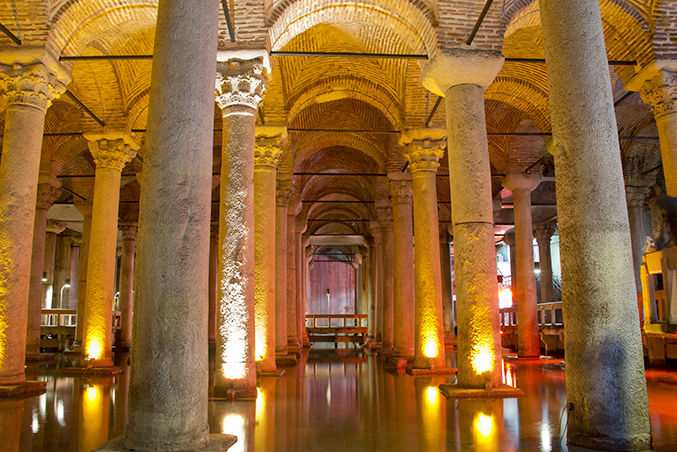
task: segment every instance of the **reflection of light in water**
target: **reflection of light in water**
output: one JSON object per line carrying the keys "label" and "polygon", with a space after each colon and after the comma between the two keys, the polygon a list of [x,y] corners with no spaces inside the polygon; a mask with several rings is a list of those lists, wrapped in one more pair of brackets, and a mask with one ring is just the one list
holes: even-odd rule
{"label": "reflection of light in water", "polygon": [[65,426],[64,413],[64,405],[62,400],[58,400],[56,410],[56,415],[58,423],[62,426]]}
{"label": "reflection of light in water", "polygon": [[256,407],[255,406],[256,414],[255,414],[257,425],[264,413],[265,403],[264,397],[263,393],[259,387],[257,387]]}
{"label": "reflection of light in water", "polygon": [[237,442],[228,450],[231,452],[242,452],[246,451],[246,441],[244,427],[244,418],[238,414],[228,414],[223,418],[222,425],[222,433],[234,435],[237,437]]}
{"label": "reflection of light in water", "polygon": [[46,394],[47,393],[43,394],[39,397],[39,407],[40,417],[44,419],[46,416]]}
{"label": "reflection of light in water", "polygon": [[37,413],[35,411],[33,412],[31,428],[33,434],[37,433],[39,429],[39,421]]}
{"label": "reflection of light in water", "polygon": [[551,434],[549,424],[544,421],[541,426],[541,450],[552,450],[551,438]]}
{"label": "reflection of light in water", "polygon": [[96,401],[98,397],[98,391],[96,387],[94,386],[88,386],[86,391],[87,393],[87,398],[91,403],[96,402]]}
{"label": "reflection of light in water", "polygon": [[432,386],[428,386],[426,390],[426,396],[429,404],[431,405],[435,405],[437,401],[438,397],[438,393],[436,388]]}
{"label": "reflection of light in water", "polygon": [[512,367],[510,363],[506,363],[503,359],[502,361],[503,369],[503,383],[509,386],[511,386],[516,387],[516,383],[514,378],[513,371]]}
{"label": "reflection of light in water", "polygon": [[485,438],[489,438],[492,432],[493,428],[493,418],[482,413],[480,413],[477,417],[475,422],[475,426],[477,431],[481,436]]}
{"label": "reflection of light in water", "polygon": [[331,385],[330,380],[327,387],[326,395],[327,405],[328,407],[331,406]]}

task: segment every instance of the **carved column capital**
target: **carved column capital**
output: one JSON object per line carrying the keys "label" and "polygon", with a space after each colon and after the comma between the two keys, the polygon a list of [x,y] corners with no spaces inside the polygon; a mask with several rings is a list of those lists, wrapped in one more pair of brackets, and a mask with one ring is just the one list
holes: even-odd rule
{"label": "carved column capital", "polygon": [[256,140],[254,158],[255,156],[255,167],[266,167],[277,168],[282,151],[282,146],[287,137],[286,127],[256,127]]}
{"label": "carved column capital", "polygon": [[107,168],[114,169],[121,172],[124,167],[130,160],[136,156],[136,152],[139,147],[137,143],[127,134],[123,132],[89,132],[82,135],[88,141],[88,145],[95,162],[96,168]]}
{"label": "carved column capital", "polygon": [[290,200],[292,185],[292,181],[289,179],[276,179],[276,205],[279,207],[287,207]]}
{"label": "carved column capital", "polygon": [[628,207],[642,207],[647,205],[647,200],[649,195],[651,191],[651,187],[641,186],[630,186],[626,185],[625,188],[626,196],[626,200]]}
{"label": "carved column capital", "polygon": [[249,59],[244,55],[240,55],[244,58],[231,58],[226,61],[217,62],[216,87],[216,99],[225,115],[228,108],[233,107],[245,107],[256,111],[267,87],[269,70],[267,62],[263,56],[259,56]]}
{"label": "carved column capital", "polygon": [[503,241],[506,244],[511,247],[515,247],[515,231],[514,227],[511,227],[504,232]]}
{"label": "carved column capital", "polygon": [[543,223],[533,228],[533,232],[534,236],[539,244],[544,243],[549,243],[550,239],[553,235],[556,230],[557,230],[557,226],[555,222],[551,222],[547,223]]}
{"label": "carved column capital", "polygon": [[404,148],[403,155],[405,159],[409,162],[409,167],[412,173],[423,171],[436,172],[439,167],[439,159],[444,155],[444,151],[446,135],[446,129],[420,129],[416,130],[408,130],[402,133],[399,143]]}
{"label": "carved column capital", "polygon": [[50,183],[39,183],[37,189],[36,208],[39,209],[48,210],[52,205],[58,198],[61,193],[58,186],[55,186]]}
{"label": "carved column capital", "polygon": [[56,60],[45,53],[38,55],[38,50],[34,49],[29,53],[21,50],[15,55],[16,61],[8,62],[0,61],[0,92],[9,99],[7,103],[28,105],[44,111],[48,108],[52,100],[60,95],[66,90],[66,86],[70,81],[70,75]]}
{"label": "carved column capital", "polygon": [[676,112],[675,102],[677,101],[677,73],[664,69],[658,71],[655,76],[645,81],[639,91],[644,102],[651,106],[652,111],[656,119],[669,114]]}
{"label": "carved column capital", "polygon": [[129,220],[123,220],[118,223],[118,227],[122,234],[122,239],[126,241],[134,241],[136,238],[138,230],[138,222]]}
{"label": "carved column capital", "polygon": [[392,227],[393,221],[393,213],[391,205],[385,200],[378,200],[375,206],[376,210],[378,223],[379,223],[381,228],[385,228]]}
{"label": "carved column capital", "polygon": [[530,192],[537,188],[541,181],[541,177],[539,174],[517,173],[509,173],[503,178],[502,183],[503,186],[512,192],[519,190],[527,190]]}
{"label": "carved column capital", "polygon": [[406,180],[388,180],[388,188],[392,203],[411,203],[413,194],[412,185],[410,181]]}
{"label": "carved column capital", "polygon": [[66,224],[58,221],[57,220],[53,220],[49,219],[51,220],[47,220],[46,229],[45,229],[47,233],[50,233],[59,234],[65,230],[66,228]]}

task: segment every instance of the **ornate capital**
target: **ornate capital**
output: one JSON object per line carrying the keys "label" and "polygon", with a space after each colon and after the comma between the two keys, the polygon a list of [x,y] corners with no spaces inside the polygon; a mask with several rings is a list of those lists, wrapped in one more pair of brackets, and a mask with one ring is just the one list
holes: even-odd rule
{"label": "ornate capital", "polygon": [[411,182],[407,180],[388,180],[388,188],[392,203],[412,203],[412,189]]}
{"label": "ornate capital", "polygon": [[138,223],[135,221],[119,221],[118,227],[122,234],[122,239],[125,240],[131,241],[135,240],[137,235],[138,229]]}
{"label": "ornate capital", "polygon": [[276,184],[276,205],[280,207],[285,207],[289,204],[291,194],[292,182],[290,179],[277,179]]}
{"label": "ornate capital", "polygon": [[93,132],[83,134],[83,138],[87,139],[89,148],[95,162],[96,168],[108,168],[122,171],[127,162],[136,156],[136,152],[138,145],[130,136],[122,132],[110,132],[98,133]]}
{"label": "ornate capital", "polygon": [[550,239],[553,235],[556,230],[557,230],[557,226],[555,222],[550,222],[546,223],[543,223],[533,228],[533,232],[536,239],[539,244],[544,243],[549,243]]}
{"label": "ornate capital", "polygon": [[503,241],[506,244],[511,247],[515,246],[515,231],[514,227],[511,227],[504,232]]}
{"label": "ornate capital", "polygon": [[377,217],[378,222],[382,228],[392,227],[393,219],[393,215],[392,208],[389,203],[385,200],[381,201],[377,201],[376,205],[376,209]]}
{"label": "ornate capital", "polygon": [[7,97],[9,104],[21,104],[35,107],[44,111],[49,107],[53,98],[57,97],[65,91],[66,87],[55,72],[51,71],[46,65],[40,62],[26,64],[16,63],[9,65],[0,64],[0,92]]}
{"label": "ornate capital", "polygon": [[262,56],[251,59],[232,58],[226,61],[217,63],[216,86],[216,99],[224,113],[228,107],[247,107],[256,110],[267,87],[268,67]]}
{"label": "ornate capital", "polygon": [[269,167],[276,168],[279,162],[279,159],[282,153],[282,145],[287,136],[286,128],[282,127],[257,127],[256,132],[255,159],[255,167]]}
{"label": "ornate capital", "polygon": [[442,129],[420,129],[416,130],[408,130],[402,133],[399,143],[404,147],[403,156],[409,163],[409,167],[412,173],[423,171],[436,172],[439,167],[439,160],[444,154],[444,150],[446,135],[446,130]]}
{"label": "ornate capital", "polygon": [[513,192],[520,190],[527,190],[530,192],[537,188],[541,181],[541,177],[539,174],[517,173],[509,173],[502,179],[502,186]]}
{"label": "ornate capital", "polygon": [[66,224],[58,221],[56,220],[51,220],[51,219],[47,221],[46,228],[46,232],[48,233],[59,234],[65,230],[66,228]]}
{"label": "ornate capital", "polygon": [[58,198],[61,193],[58,187],[53,185],[49,183],[39,183],[37,189],[36,208],[39,209],[48,210],[52,205]]}
{"label": "ornate capital", "polygon": [[626,200],[628,207],[643,207],[647,206],[647,200],[649,195],[651,191],[651,187],[641,186],[631,186],[625,185],[626,196]]}
{"label": "ornate capital", "polygon": [[667,70],[659,70],[657,74],[645,82],[640,89],[641,96],[644,102],[651,106],[652,111],[656,119],[672,113],[676,111],[675,104],[677,100],[677,73]]}

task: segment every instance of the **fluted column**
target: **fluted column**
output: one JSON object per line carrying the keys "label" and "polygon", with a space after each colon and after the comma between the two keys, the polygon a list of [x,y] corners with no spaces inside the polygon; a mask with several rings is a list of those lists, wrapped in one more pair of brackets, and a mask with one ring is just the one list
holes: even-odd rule
{"label": "fluted column", "polygon": [[[616,450],[641,450],[650,448],[651,437],[642,347],[632,261],[630,234],[624,192],[624,186],[609,70],[599,3],[586,0],[553,1],[541,0],[540,4],[553,132],[552,152],[555,160],[561,257],[567,379],[568,425],[568,444],[597,449]],[[666,179],[677,172],[665,158]]]}
{"label": "fluted column", "polygon": [[52,98],[62,92],[70,78],[56,61],[43,50],[28,48],[6,52],[0,56],[0,89],[7,101],[2,144],[2,158],[0,162],[0,271],[0,385],[25,382],[24,368],[26,343],[27,310],[29,299],[31,256],[39,170],[45,114]]}
{"label": "fluted column", "polygon": [[224,133],[222,149],[219,253],[217,339],[217,373],[214,395],[222,397],[231,392],[241,396],[256,395],[255,336],[255,239],[254,182],[255,128],[257,109],[267,85],[268,65],[265,53],[255,57],[234,52],[226,61],[217,63],[217,101],[221,106]]}
{"label": "fluted column", "polygon": [[518,334],[518,357],[523,358],[534,358],[540,356],[540,343],[537,313],[537,297],[534,270],[531,201],[531,193],[540,183],[540,175],[536,175],[521,173],[510,173],[503,179],[503,186],[512,192],[514,205],[516,270],[516,289],[513,293],[513,299],[517,298]]}
{"label": "fluted column", "polygon": [[447,126],[450,191],[455,260],[457,331],[458,343],[457,350],[458,384],[459,388],[484,388],[487,383],[498,387],[501,383],[501,349],[493,217],[492,186],[485,117],[483,88],[491,84],[504,61],[498,52],[463,49],[447,52],[437,52],[424,69],[424,86],[437,94],[445,96],[445,107]]}
{"label": "fluted column", "polygon": [[287,319],[287,208],[289,200],[291,181],[288,179],[277,179],[276,194],[276,219],[275,223],[276,227],[275,240],[275,271],[276,275],[275,296],[275,318],[276,328],[275,332],[276,336],[275,344],[276,350],[276,356],[281,359],[287,356],[288,352]]}
{"label": "fluted column", "polygon": [[393,349],[394,333],[394,287],[393,264],[393,214],[388,202],[376,207],[381,232],[382,242],[381,250],[382,272],[382,336],[382,343],[381,352],[388,354],[392,353]]}
{"label": "fluted column", "polygon": [[639,91],[644,102],[650,105],[655,118],[658,131],[663,169],[666,185],[666,191],[669,196],[677,197],[677,108],[676,104],[677,100],[677,60],[659,60],[649,64],[640,71],[626,86],[626,90]]}
{"label": "fluted column", "polygon": [[92,214],[92,205],[91,200],[82,202],[76,201],[74,204],[76,208],[83,216],[83,225],[82,240],[78,265],[78,274],[77,309],[76,337],[72,349],[81,349],[84,332],[84,320],[87,280],[87,268],[89,247],[91,234]]}
{"label": "fluted column", "polygon": [[436,181],[436,173],[439,167],[439,159],[444,155],[443,130],[429,129],[404,132],[399,143],[405,147],[404,156],[408,161],[413,180],[413,201],[415,277],[415,350],[413,367],[423,369],[445,368],[445,361],[441,283],[441,275],[438,237],[439,233],[438,224]]}
{"label": "fluted column", "polygon": [[552,265],[550,241],[556,229],[556,223],[552,222],[542,224],[534,228],[534,235],[537,241],[539,253],[540,283],[541,302],[545,303],[554,301],[553,288],[553,280]]}
{"label": "fluted column", "polygon": [[119,285],[119,308],[121,312],[121,322],[118,340],[116,347],[127,349],[131,348],[132,338],[133,287],[134,277],[135,243],[137,232],[137,221],[126,221],[120,223],[119,229],[122,231],[122,250]]}
{"label": "fluted column", "polygon": [[94,367],[112,367],[112,306],[115,293],[115,271],[119,197],[121,172],[124,167],[136,154],[137,144],[127,134],[120,132],[84,133],[96,166],[94,193],[92,207],[92,220],[87,267],[87,282],[84,315],[80,320],[84,322],[83,347],[85,356],[92,360]]}
{"label": "fluted column", "polygon": [[57,183],[44,182],[38,184],[33,237],[28,308],[26,346],[26,353],[27,357],[40,354],[40,335],[41,311],[43,300],[43,276],[45,256],[45,245],[47,229],[47,212],[60,193]]}
{"label": "fluted column", "polygon": [[160,2],[158,8],[145,147],[143,152],[144,168],[141,189],[136,267],[133,347],[128,404],[128,416],[124,444],[127,449],[173,451],[198,450],[206,446],[210,438],[208,420],[208,263],[213,161],[214,89],[219,3],[215,0],[202,0],[199,6],[192,2]]}
{"label": "fluted column", "polygon": [[413,358],[415,337],[414,333],[415,317],[414,278],[414,262],[412,208],[412,194],[411,181],[405,180],[390,180],[388,186],[392,204],[393,218],[393,248],[394,326],[394,338],[393,355],[399,357]]}
{"label": "fluted column", "polygon": [[256,142],[254,158],[254,193],[255,227],[255,350],[259,370],[263,372],[276,372],[275,351],[276,310],[275,299],[276,276],[275,271],[275,254],[270,251],[275,249],[276,226],[276,180],[277,166],[281,150],[280,145],[282,140],[286,138],[286,129],[277,127],[259,127],[256,131]]}

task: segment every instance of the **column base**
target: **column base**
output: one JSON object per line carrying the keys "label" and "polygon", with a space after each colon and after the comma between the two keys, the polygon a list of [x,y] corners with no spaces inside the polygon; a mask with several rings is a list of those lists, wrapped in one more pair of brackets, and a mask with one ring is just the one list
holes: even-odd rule
{"label": "column base", "polygon": [[393,351],[392,347],[381,347],[377,352],[378,355],[382,357],[387,358],[393,355]]}
{"label": "column base", "polygon": [[296,341],[292,342],[291,340],[288,344],[287,349],[289,354],[296,355],[297,357],[300,356],[301,352],[301,348],[300,344]]}
{"label": "column base", "polygon": [[0,399],[7,398],[19,399],[42,394],[46,392],[46,381],[25,381],[21,383],[13,384],[0,385]]}
{"label": "column base", "polygon": [[281,367],[292,367],[297,364],[298,360],[297,356],[294,354],[283,354],[277,355],[276,353],[276,366]]}
{"label": "column base", "polygon": [[438,368],[417,368],[410,365],[406,367],[406,372],[414,377],[418,376],[441,375],[456,375],[457,369],[453,368],[448,368],[444,367]]}
{"label": "column base", "polygon": [[[209,434],[209,441],[205,448],[197,450],[196,452],[222,452],[227,450],[237,441],[237,437],[233,435],[223,434]],[[114,452],[127,451],[128,449],[124,448],[123,443],[124,438],[120,436],[109,441],[99,448],[98,448],[93,451],[104,452]]]}
{"label": "column base", "polygon": [[230,388],[214,389],[214,394],[209,396],[209,401],[233,401],[237,400],[246,401],[255,401],[257,397],[257,387],[249,388],[250,387],[244,388],[234,388]]}
{"label": "column base", "polygon": [[99,367],[95,367],[78,366],[74,367],[66,367],[62,369],[61,374],[64,376],[110,376],[117,375],[123,372],[122,368],[117,366]]}
{"label": "column base", "polygon": [[283,369],[278,369],[270,371],[258,370],[257,371],[257,377],[269,377],[267,376],[274,377],[279,377],[285,374],[286,371]]}
{"label": "column base", "polygon": [[497,387],[483,388],[466,388],[458,386],[458,384],[443,384],[438,387],[440,391],[446,398],[455,398],[459,399],[474,398],[514,398],[524,396],[524,392],[521,389],[505,385],[501,385]]}
{"label": "column base", "polygon": [[46,354],[39,353],[35,354],[31,353],[32,354],[26,354],[25,357],[25,362],[28,363],[44,362],[53,361],[55,358],[55,354],[50,354],[52,353]]}

